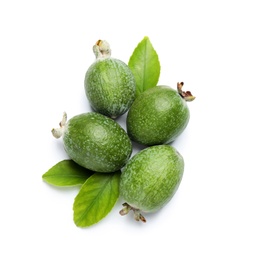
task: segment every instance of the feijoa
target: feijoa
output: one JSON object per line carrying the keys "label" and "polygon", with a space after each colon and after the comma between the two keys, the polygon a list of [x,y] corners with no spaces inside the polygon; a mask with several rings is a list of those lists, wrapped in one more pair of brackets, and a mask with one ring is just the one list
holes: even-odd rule
{"label": "feijoa", "polygon": [[135,91],[136,85],[134,77],[129,67],[122,61],[111,57],[111,52],[109,44],[105,41],[100,40],[94,45],[93,50],[96,56],[96,60],[89,68],[86,73],[84,83],[86,95],[92,107],[95,111],[113,118],[115,118],[123,114],[128,110],[135,98]]}
{"label": "feijoa", "polygon": [[122,205],[126,206],[120,211],[121,216],[127,214],[130,210],[134,210],[135,219],[145,221],[145,219],[141,213],[142,212],[154,212],[158,210],[168,203],[179,187],[184,171],[184,162],[183,158],[175,148],[169,145],[159,145],[146,148],[133,156],[127,163],[122,172],[120,183],[120,196],[127,202]]}
{"label": "feijoa", "polygon": [[190,92],[185,92],[181,90],[183,83],[178,83],[178,91],[168,86],[157,86],[147,90],[136,98],[128,112],[127,119],[127,133],[132,140],[145,145],[151,145],[166,144],[175,140],[184,130],[189,122],[190,114],[186,101],[190,101],[194,99]]}
{"label": "feijoa", "polygon": [[86,168],[96,172],[115,172],[125,165],[129,158],[132,152],[132,145],[130,140],[124,129],[115,121],[108,117],[95,112],[88,112],[72,117],[67,123],[66,121],[67,117],[65,112],[63,118],[63,119],[60,123],[60,128],[54,129],[51,131],[56,138],[63,136],[63,142],[65,150],[70,158],[78,164]]}

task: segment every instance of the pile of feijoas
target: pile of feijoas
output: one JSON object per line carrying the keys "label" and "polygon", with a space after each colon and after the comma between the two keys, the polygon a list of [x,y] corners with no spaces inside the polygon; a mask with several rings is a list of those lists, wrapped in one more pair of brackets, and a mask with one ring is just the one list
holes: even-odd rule
{"label": "pile of feijoas", "polygon": [[[120,214],[125,215],[131,210],[137,221],[147,222],[143,214],[156,212],[166,205],[175,194],[181,182],[184,171],[184,159],[174,146],[174,140],[179,137],[188,125],[190,113],[187,101],[192,101],[195,97],[188,91],[183,91],[183,82],[177,83],[177,90],[167,85],[158,85],[161,67],[158,56],[148,37],[144,37],[134,50],[127,64],[120,60],[112,57],[110,46],[105,40],[98,40],[93,48],[96,59],[88,68],[85,75],[84,84],[86,99],[91,106],[92,111],[85,111],[68,119],[65,112],[58,127],[52,129],[53,137],[62,138],[63,147],[69,157],[50,168],[42,177],[47,183],[58,186],[68,186],[79,185],[80,189],[73,203],[73,215],[74,223],[79,227],[85,227],[93,225],[105,217],[112,209],[120,197],[124,202]],[[123,115],[126,114],[126,130],[115,119]],[[132,154],[134,146],[136,153]]]}

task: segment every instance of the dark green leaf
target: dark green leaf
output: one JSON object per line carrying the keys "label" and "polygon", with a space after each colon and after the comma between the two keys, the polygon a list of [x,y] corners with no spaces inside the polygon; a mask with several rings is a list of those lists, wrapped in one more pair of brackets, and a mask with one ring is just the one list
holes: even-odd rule
{"label": "dark green leaf", "polygon": [[160,73],[160,64],[158,56],[151,43],[148,37],[144,37],[144,38],[138,45],[135,49],[129,61],[128,65],[134,75],[136,82],[136,96],[137,96],[146,90],[153,87],[157,85],[159,79]]}
{"label": "dark green leaf", "polygon": [[50,184],[57,186],[70,186],[79,185],[83,184],[86,180],[88,178],[93,174],[93,172],[80,166],[73,161],[71,160],[63,160],[55,165],[50,169],[42,176],[43,180],[49,183]]}
{"label": "dark green leaf", "polygon": [[102,219],[111,211],[117,200],[119,195],[119,183],[121,171],[118,171],[114,173],[96,173],[89,178],[82,186],[78,194],[75,199],[73,207],[74,213],[74,220],[75,224],[79,227],[85,227],[90,226],[96,223]]}

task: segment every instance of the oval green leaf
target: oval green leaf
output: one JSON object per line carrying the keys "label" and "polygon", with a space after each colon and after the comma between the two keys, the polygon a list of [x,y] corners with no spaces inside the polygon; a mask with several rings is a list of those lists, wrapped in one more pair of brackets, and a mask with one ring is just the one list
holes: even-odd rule
{"label": "oval green leaf", "polygon": [[93,172],[87,169],[80,166],[73,161],[71,160],[63,160],[55,165],[44,174],[42,176],[43,180],[50,184],[57,186],[69,186],[82,185],[93,173]]}
{"label": "oval green leaf", "polygon": [[74,214],[74,223],[79,227],[87,227],[92,225],[98,222],[102,219],[111,211],[115,204],[119,196],[119,183],[121,171],[116,172],[111,174],[101,173],[96,173],[91,176],[82,186],[78,194],[75,199],[73,206]]}
{"label": "oval green leaf", "polygon": [[138,44],[129,60],[128,65],[134,75],[136,82],[136,96],[140,95],[144,91],[157,85],[159,80],[160,72],[160,64],[158,56],[150,41],[147,36]]}

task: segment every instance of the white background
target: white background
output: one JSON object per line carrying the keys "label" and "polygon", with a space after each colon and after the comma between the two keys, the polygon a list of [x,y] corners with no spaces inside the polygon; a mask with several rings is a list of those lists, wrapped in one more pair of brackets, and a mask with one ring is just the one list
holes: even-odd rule
{"label": "white background", "polygon": [[[1,139],[0,236],[1,242],[0,259],[152,259],[251,259],[260,259],[260,213],[259,126],[260,48],[259,27],[260,21],[258,1],[249,0],[187,1],[115,1],[47,1],[10,1],[0,2],[0,91]],[[190,122],[182,136],[173,144],[184,157],[186,165],[183,180],[174,198],[158,213],[146,216],[147,224],[135,222],[131,215],[122,218],[118,213],[123,201],[119,200],[112,212],[98,224],[86,229],[77,228],[74,224],[72,205],[79,188],[56,188],[43,182],[41,177],[50,167],[67,157],[63,149],[61,140],[53,139],[50,129],[57,127],[63,112],[68,112],[68,118],[91,109],[85,96],[83,83],[86,70],[94,60],[92,46],[99,39],[105,39],[110,43],[113,57],[118,58],[127,63],[134,49],[144,36],[149,37],[160,58],[161,72],[159,83],[169,85],[175,88],[178,81],[185,81],[184,90],[190,90],[196,97],[195,101],[188,104],[191,112]],[[125,115],[117,121],[125,128]]]}

